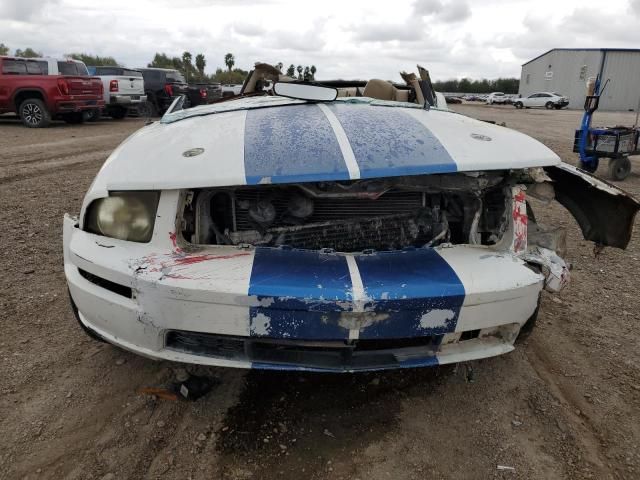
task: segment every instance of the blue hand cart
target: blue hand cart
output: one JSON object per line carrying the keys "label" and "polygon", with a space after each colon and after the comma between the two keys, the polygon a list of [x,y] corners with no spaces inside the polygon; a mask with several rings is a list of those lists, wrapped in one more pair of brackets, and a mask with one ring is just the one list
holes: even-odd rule
{"label": "blue hand cart", "polygon": [[607,85],[607,80],[600,91],[600,77],[597,76],[591,93],[586,96],[584,108],[585,112],[582,119],[581,126],[575,133],[573,151],[579,154],[578,167],[593,174],[597,170],[600,158],[609,158],[608,172],[611,179],[620,181],[625,179],[631,172],[631,162],[628,156],[640,154],[638,142],[640,134],[640,130],[637,126],[637,115],[636,124],[632,127],[619,126],[600,128],[592,128],[591,123],[594,112],[598,109],[600,97]]}

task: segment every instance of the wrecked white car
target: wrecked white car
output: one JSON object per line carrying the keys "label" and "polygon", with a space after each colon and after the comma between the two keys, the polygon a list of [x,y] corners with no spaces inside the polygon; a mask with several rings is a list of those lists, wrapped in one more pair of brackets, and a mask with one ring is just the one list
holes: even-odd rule
{"label": "wrecked white car", "polygon": [[[586,238],[601,246],[626,248],[639,204],[623,191],[567,164],[541,143],[519,132],[447,111],[442,97],[431,91],[427,75],[404,75],[406,84],[396,85],[378,80],[367,82],[327,82],[325,86],[293,82],[266,68],[256,68],[238,97],[187,110],[171,109],[160,121],[140,129],[111,154],[87,193],[79,217],[64,217],[64,264],[73,308],[82,327],[92,336],[147,357],[198,364],[248,368],[345,372],[427,366],[491,357],[513,350],[516,338],[534,325],[542,289],[558,291],[569,281],[569,271],[562,257],[564,232],[536,224],[526,197],[562,203],[577,220]],[[265,93],[259,83],[265,79],[275,81],[273,90]]]}

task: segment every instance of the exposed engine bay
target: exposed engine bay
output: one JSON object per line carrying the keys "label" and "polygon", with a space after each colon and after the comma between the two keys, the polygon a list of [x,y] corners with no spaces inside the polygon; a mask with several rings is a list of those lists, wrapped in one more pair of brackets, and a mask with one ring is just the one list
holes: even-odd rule
{"label": "exposed engine bay", "polygon": [[288,185],[267,185],[195,190],[188,194],[183,216],[183,237],[194,244],[221,245],[288,246],[294,248],[318,250],[323,249],[345,252],[397,250],[408,247],[429,247],[446,243],[495,245],[508,227],[511,214],[511,187],[517,183],[534,182],[526,172],[513,173],[497,171],[468,174],[448,174],[337,182],[308,183]]}

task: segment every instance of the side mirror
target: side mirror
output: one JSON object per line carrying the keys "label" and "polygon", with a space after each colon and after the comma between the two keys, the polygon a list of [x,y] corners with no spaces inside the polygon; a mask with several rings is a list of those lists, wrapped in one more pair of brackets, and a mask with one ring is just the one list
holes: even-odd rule
{"label": "side mirror", "polygon": [[296,99],[323,102],[327,102],[334,101],[337,97],[338,91],[334,88],[304,83],[296,83],[278,82],[274,84],[273,90],[276,95]]}

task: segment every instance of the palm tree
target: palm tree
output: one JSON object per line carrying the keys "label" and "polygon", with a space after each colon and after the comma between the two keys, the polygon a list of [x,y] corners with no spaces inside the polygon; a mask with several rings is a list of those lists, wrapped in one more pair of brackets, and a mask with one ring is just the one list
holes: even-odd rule
{"label": "palm tree", "polygon": [[311,76],[311,80],[315,80],[315,74],[317,70],[316,69],[315,65],[312,65],[310,69]]}
{"label": "palm tree", "polygon": [[282,72],[283,64],[284,63],[280,62],[276,65],[276,67],[280,72],[281,74]]}
{"label": "palm tree", "polygon": [[224,61],[230,73],[235,63],[235,59],[233,54],[231,53],[227,53],[224,58]]}
{"label": "palm tree", "polygon": [[296,69],[298,73],[298,79],[302,80],[302,76],[303,68],[301,65],[298,65]]}
{"label": "palm tree", "polygon": [[191,53],[187,51],[184,51],[182,55],[182,60],[186,76],[186,79],[188,83],[190,70],[192,69],[192,58],[193,58]]}
{"label": "palm tree", "polygon": [[286,74],[287,76],[291,77],[295,77],[295,67],[292,63],[288,68]]}
{"label": "palm tree", "polygon": [[310,77],[310,67],[308,66],[307,65],[304,69],[304,77],[303,75],[304,81],[309,81]]}
{"label": "palm tree", "polygon": [[201,53],[200,53],[196,55],[195,60],[196,69],[197,69],[199,73],[201,78],[199,79],[204,80],[204,71],[206,64],[205,56]]}

